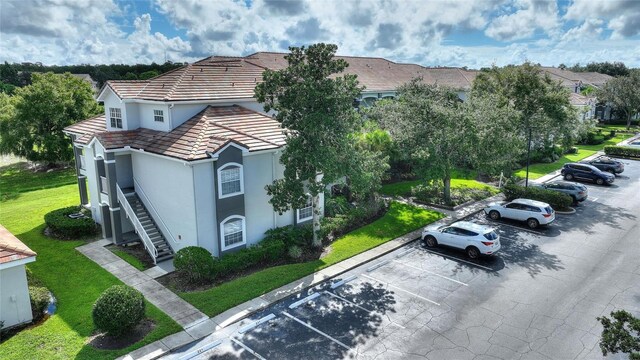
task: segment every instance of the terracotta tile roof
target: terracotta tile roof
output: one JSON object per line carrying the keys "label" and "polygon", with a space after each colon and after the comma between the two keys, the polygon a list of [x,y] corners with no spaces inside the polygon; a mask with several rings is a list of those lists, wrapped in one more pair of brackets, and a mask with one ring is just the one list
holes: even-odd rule
{"label": "terracotta tile roof", "polygon": [[552,67],[542,67],[542,70],[546,73],[553,79],[561,82],[563,86],[574,87],[576,83],[581,81],[585,85],[592,85],[597,87],[601,86],[612,78],[611,76],[605,74],[590,72],[575,72]]}
{"label": "terracotta tile roof", "polygon": [[594,98],[588,97],[577,93],[571,92],[570,95],[570,103],[575,106],[585,106],[590,105],[595,101]]}
{"label": "terracotta tile roof", "polygon": [[[209,158],[208,153],[212,153],[220,149],[230,142],[234,142],[246,148],[250,151],[255,151],[279,148],[285,144],[285,136],[279,123],[271,117],[236,105],[230,106],[209,106],[170,132],[165,132],[142,128],[125,131],[111,131],[99,130],[91,134],[83,134],[75,143],[88,144],[95,136],[106,149],[115,149],[127,146],[136,149],[189,161]],[[74,129],[88,129],[91,125],[82,123],[95,121],[95,118],[68,127],[64,130],[75,134]]]}
{"label": "terracotta tile roof", "polygon": [[[416,77],[422,77],[425,83],[446,85],[458,89],[469,89],[476,73],[475,71],[452,68],[428,68],[415,64],[396,63],[383,58],[363,57],[335,56],[336,58],[345,60],[350,65],[344,72],[357,75],[360,83],[366,87],[366,91],[392,91]],[[259,52],[246,57],[246,60],[260,66],[274,70],[279,70],[287,67],[287,62],[285,58],[286,53]]]}
{"label": "terracotta tile roof", "polygon": [[262,73],[264,69],[241,58],[210,57],[171,71],[145,81],[107,81],[106,86],[110,87],[120,98],[125,99],[129,98],[165,101],[203,100],[215,100],[249,98],[253,97],[255,85],[262,80]]}
{"label": "terracotta tile roof", "polygon": [[94,134],[106,131],[106,118],[105,114],[103,114],[77,123],[72,125],[65,128],[64,131],[76,135],[75,143],[85,145],[89,143],[93,137]]}
{"label": "terracotta tile roof", "polygon": [[0,264],[7,263],[35,256],[38,255],[34,252],[17,238],[14,235],[1,225],[0,226]]}

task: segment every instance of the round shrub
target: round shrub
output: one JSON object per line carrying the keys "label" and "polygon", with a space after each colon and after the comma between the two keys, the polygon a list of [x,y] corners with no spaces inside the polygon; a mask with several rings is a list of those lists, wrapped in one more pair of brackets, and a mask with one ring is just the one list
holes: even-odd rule
{"label": "round shrub", "polygon": [[43,316],[45,312],[48,307],[50,300],[50,294],[47,288],[38,286],[29,286],[28,288],[31,306],[33,318],[34,322],[39,319]]}
{"label": "round shrub", "polygon": [[295,245],[294,245],[289,248],[288,253],[289,257],[290,257],[293,259],[298,259],[303,255],[303,251],[302,250],[299,246]]}
{"label": "round shrub", "polygon": [[182,249],[177,252],[173,260],[176,271],[183,273],[191,282],[201,282],[211,277],[214,267],[214,260],[211,253],[202,247],[190,246]]}
{"label": "round shrub", "polygon": [[145,317],[145,305],[144,296],[138,291],[126,285],[114,285],[103,292],[94,305],[92,313],[93,321],[96,328],[112,336],[120,336],[133,328],[141,322]]}
{"label": "round shrub", "polygon": [[95,234],[97,231],[97,226],[91,216],[87,216],[75,218],[70,218],[69,215],[73,214],[84,213],[85,210],[77,206],[73,206],[55,210],[48,213],[44,216],[45,222],[53,234],[58,237],[66,239],[72,239]]}

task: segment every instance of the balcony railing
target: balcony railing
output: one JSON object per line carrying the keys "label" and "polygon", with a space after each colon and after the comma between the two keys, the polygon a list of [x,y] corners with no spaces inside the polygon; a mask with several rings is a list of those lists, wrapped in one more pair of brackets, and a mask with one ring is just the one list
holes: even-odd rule
{"label": "balcony railing", "polygon": [[104,194],[108,194],[108,190],[107,179],[105,176],[100,176],[100,191]]}
{"label": "balcony railing", "polygon": [[85,155],[80,155],[78,156],[79,160],[79,163],[80,169],[86,169]]}

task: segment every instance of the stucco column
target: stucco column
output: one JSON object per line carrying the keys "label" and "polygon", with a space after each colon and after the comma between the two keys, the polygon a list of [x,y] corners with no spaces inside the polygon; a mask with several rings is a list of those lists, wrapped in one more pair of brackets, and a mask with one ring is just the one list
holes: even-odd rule
{"label": "stucco column", "polygon": [[101,207],[100,208],[102,220],[101,229],[102,227],[102,234],[103,238],[108,238],[112,237],[112,233],[111,216],[109,209],[109,207],[107,204],[103,204],[99,206]]}
{"label": "stucco column", "polygon": [[105,176],[107,181],[109,209],[113,241],[117,244],[122,242],[122,227],[120,213],[120,205],[117,198],[117,192],[116,183],[117,185],[115,154],[111,153],[106,153],[105,164]]}
{"label": "stucco column", "polygon": [[87,186],[86,183],[86,178],[83,174],[77,177],[81,206],[82,205],[86,205],[89,203]]}

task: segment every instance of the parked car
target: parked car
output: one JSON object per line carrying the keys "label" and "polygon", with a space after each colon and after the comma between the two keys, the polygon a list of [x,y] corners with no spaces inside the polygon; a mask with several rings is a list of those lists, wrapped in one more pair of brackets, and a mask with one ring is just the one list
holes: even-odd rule
{"label": "parked car", "polygon": [[615,175],[604,172],[592,165],[576,163],[566,163],[561,170],[561,174],[566,181],[577,180],[583,180],[592,181],[599,185],[614,183]]}
{"label": "parked car", "polygon": [[498,220],[501,218],[505,218],[522,221],[525,221],[530,228],[536,228],[541,225],[547,225],[551,223],[555,220],[555,212],[548,203],[527,199],[516,199],[505,204],[497,203],[492,203],[483,210],[492,220]]}
{"label": "parked car", "polygon": [[640,147],[640,140],[634,140],[636,141],[632,141],[622,146],[636,147],[636,148]]}
{"label": "parked car", "polygon": [[555,191],[564,193],[572,197],[574,204],[585,201],[588,196],[588,190],[586,186],[573,182],[564,181],[558,180],[542,183],[532,183],[533,186],[543,189]]}
{"label": "parked car", "polygon": [[587,161],[582,161],[582,163],[588,164],[594,166],[600,170],[614,174],[621,174],[624,170],[624,164],[620,161],[604,156],[602,156],[595,159]]}
{"label": "parked car", "polygon": [[433,247],[441,245],[465,250],[467,257],[474,259],[483,255],[492,255],[501,248],[499,235],[490,227],[485,226],[465,221],[459,221],[450,225],[445,225],[437,227],[426,227],[422,233],[422,243],[428,247]]}

